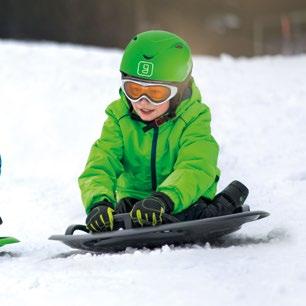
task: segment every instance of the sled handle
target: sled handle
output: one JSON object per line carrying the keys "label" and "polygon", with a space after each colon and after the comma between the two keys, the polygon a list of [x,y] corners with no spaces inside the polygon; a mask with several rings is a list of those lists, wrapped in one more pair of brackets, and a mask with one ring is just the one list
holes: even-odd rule
{"label": "sled handle", "polygon": [[124,225],[124,229],[131,229],[133,227],[131,219],[129,214],[127,213],[121,213],[123,214],[118,214],[114,215],[114,223],[121,224],[123,223]]}
{"label": "sled handle", "polygon": [[[119,223],[124,224],[124,229],[129,229],[133,228],[133,224],[130,216],[129,213],[124,213],[120,214],[114,215],[114,222],[118,224]],[[166,222],[167,223],[174,223],[180,221],[176,218],[168,214],[164,214],[163,217],[163,218]]]}
{"label": "sled handle", "polygon": [[163,217],[167,222],[168,223],[174,223],[179,222],[181,221],[172,215],[168,214],[164,214]]}
{"label": "sled handle", "polygon": [[67,229],[66,228],[65,235],[73,235],[76,230],[78,230],[88,233],[90,232],[85,225],[77,224],[72,224],[74,225],[70,225]]}
{"label": "sled handle", "polygon": [[[133,228],[133,224],[130,215],[127,213],[122,213],[124,214],[120,214],[114,215],[114,223],[121,224],[123,225],[124,229],[131,229]],[[85,225],[77,224],[73,224],[68,227],[65,232],[65,235],[73,235],[75,231],[79,230],[87,233],[91,233]],[[164,220],[168,223],[174,223],[180,221],[176,218],[168,214],[164,214],[163,216]]]}

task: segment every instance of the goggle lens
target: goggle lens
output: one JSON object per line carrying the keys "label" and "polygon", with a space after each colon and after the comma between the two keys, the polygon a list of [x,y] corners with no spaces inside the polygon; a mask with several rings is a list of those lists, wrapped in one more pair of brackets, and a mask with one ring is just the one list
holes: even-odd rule
{"label": "goggle lens", "polygon": [[156,84],[158,85],[151,84],[147,86],[144,86],[138,83],[131,81],[127,81],[123,83],[124,89],[124,90],[127,96],[131,99],[136,100],[140,98],[142,96],[146,96],[154,102],[157,103],[161,103],[167,100],[171,95],[171,88],[170,88],[166,85]]}

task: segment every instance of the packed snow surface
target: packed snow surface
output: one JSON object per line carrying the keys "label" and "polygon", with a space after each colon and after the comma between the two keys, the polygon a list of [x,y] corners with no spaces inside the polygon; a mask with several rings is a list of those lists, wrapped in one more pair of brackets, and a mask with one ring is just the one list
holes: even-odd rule
{"label": "packed snow surface", "polygon": [[1,236],[10,235],[20,239],[21,243],[2,247],[0,251],[0,301],[1,305],[139,305],[249,305],[305,305],[306,271],[306,169],[305,165],[306,137],[306,56],[245,58],[235,59],[226,55],[216,58],[198,56],[194,58],[194,78],[212,112],[212,131],[220,146],[219,166],[222,170],[219,191],[234,179],[242,180],[251,191],[247,202],[254,210],[265,210],[271,213],[270,217],[248,224],[219,245],[191,245],[181,249],[168,246],[153,251],[129,249],[125,253],[94,255],[68,254],[72,250],[61,243],[47,240],[50,235],[63,233],[68,224],[84,222],[85,216],[76,179],[83,169],[92,143],[98,138],[105,117],[104,108],[118,96],[120,81],[119,67],[122,51],[54,44],[22,43],[11,41],[0,41],[0,151],[4,162],[0,181],[0,214],[5,222],[0,229]]}

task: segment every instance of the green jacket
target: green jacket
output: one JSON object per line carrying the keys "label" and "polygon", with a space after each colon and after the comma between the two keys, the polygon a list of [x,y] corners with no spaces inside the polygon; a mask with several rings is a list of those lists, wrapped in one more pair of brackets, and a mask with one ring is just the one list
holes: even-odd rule
{"label": "green jacket", "polygon": [[144,132],[145,123],[131,118],[129,104],[124,95],[120,92],[121,98],[110,104],[105,111],[108,117],[104,124],[100,138],[92,146],[85,169],[79,178],[79,184],[84,205],[87,213],[95,203],[105,199],[114,204],[123,197],[132,197],[140,199],[147,197],[154,191],[162,192],[168,195],[174,203],[174,213],[178,213],[187,208],[202,196],[211,199],[215,196],[217,183],[220,173],[217,167],[218,145],[211,134],[210,124],[211,118],[209,108],[201,102],[201,94],[193,82],[191,96],[180,103],[176,111],[176,117],[157,127]]}

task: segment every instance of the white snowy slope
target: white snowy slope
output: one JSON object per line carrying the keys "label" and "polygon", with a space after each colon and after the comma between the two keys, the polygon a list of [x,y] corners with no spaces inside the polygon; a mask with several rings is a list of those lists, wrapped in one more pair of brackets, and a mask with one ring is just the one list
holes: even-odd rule
{"label": "white snowy slope", "polygon": [[248,202],[252,208],[269,211],[271,216],[260,221],[247,224],[238,233],[233,235],[221,246],[192,246],[185,248],[164,247],[156,250],[129,250],[125,253],[94,256],[89,254],[58,258],[58,254],[70,252],[69,248],[57,242],[47,240],[50,235],[63,233],[68,224],[84,222],[85,216],[78,189],[77,178],[84,166],[91,145],[99,135],[105,115],[104,110],[108,103],[117,98],[120,81],[119,67],[122,51],[51,44],[20,43],[12,41],[0,41],[0,152],[4,161],[0,181],[0,214],[5,222],[0,228],[0,236],[11,235],[19,238],[21,243],[2,247],[0,251],[0,301],[1,305],[105,305],[234,305],[305,305],[306,271],[306,166],[306,56],[284,57],[280,56],[249,59],[236,59],[226,56],[215,58],[197,56],[194,60],[194,76],[206,103],[212,108],[212,131],[220,146],[219,165],[222,171],[219,190],[235,179],[240,180],[250,188]]}

